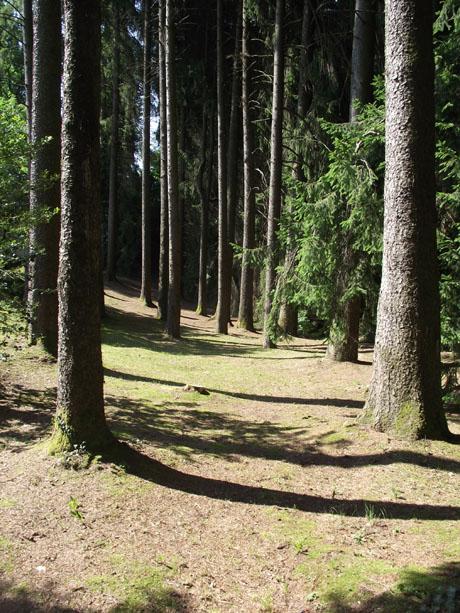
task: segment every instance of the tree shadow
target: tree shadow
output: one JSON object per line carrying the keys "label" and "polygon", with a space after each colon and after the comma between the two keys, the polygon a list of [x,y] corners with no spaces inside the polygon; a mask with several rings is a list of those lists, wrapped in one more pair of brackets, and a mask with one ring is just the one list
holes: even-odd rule
{"label": "tree shadow", "polygon": [[[82,607],[75,608],[59,604],[63,597],[56,590],[56,585],[51,582],[40,589],[31,589],[25,584],[16,585],[11,581],[0,578],[0,610],[10,613],[22,613],[26,612],[43,613],[78,613],[82,612]],[[118,604],[107,609],[112,613],[119,613],[149,611],[159,612],[163,611],[185,613],[192,611],[188,596],[168,586],[164,585],[157,589],[147,588],[137,592],[137,602],[133,603],[129,598],[125,601],[121,597]],[[101,608],[85,607],[85,612],[96,613]]]}
{"label": "tree shadow", "polygon": [[231,461],[244,457],[251,457],[288,462],[300,466],[326,466],[350,469],[371,465],[382,466],[400,463],[417,465],[423,468],[460,473],[460,462],[454,460],[407,450],[394,450],[366,455],[326,454],[320,448],[328,444],[328,436],[331,435],[330,447],[342,449],[351,444],[343,430],[339,433],[333,431],[309,436],[310,427],[307,419],[304,427],[288,426],[270,421],[259,422],[247,421],[231,415],[197,408],[199,404],[180,401],[163,401],[151,407],[140,401],[117,397],[107,397],[107,402],[114,410],[109,417],[116,432],[130,440],[140,439],[160,448],[167,448],[176,450],[192,462],[196,454],[207,454]]}
{"label": "tree shadow", "polygon": [[55,408],[56,388],[50,388],[43,390],[28,388],[18,384],[9,386],[0,397],[0,439],[14,439],[17,444],[29,444],[34,442],[36,438],[40,437],[50,424]]}
{"label": "tree shadow", "polygon": [[366,599],[366,593],[363,594],[364,603],[360,605],[346,603],[346,594],[334,593],[328,595],[329,613],[457,613],[460,609],[460,562],[452,562],[435,567],[429,570],[419,569],[408,569],[403,572],[397,584],[393,590]]}
{"label": "tree shadow", "polygon": [[254,505],[272,506],[295,509],[306,512],[359,517],[365,517],[370,507],[381,516],[393,519],[446,520],[459,519],[460,507],[441,505],[422,505],[398,502],[357,499],[340,499],[323,497],[241,484],[216,479],[208,478],[174,469],[123,443],[119,443],[103,456],[106,461],[123,464],[127,472],[144,480],[172,489],[208,498]]}

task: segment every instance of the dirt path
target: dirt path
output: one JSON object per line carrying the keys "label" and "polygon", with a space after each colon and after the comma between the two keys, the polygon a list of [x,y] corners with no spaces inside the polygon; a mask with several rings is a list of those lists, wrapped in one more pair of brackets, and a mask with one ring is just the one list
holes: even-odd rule
{"label": "dirt path", "polygon": [[[0,402],[0,611],[185,611],[198,612],[419,611],[423,601],[433,610],[460,611],[460,547],[459,446],[440,442],[405,443],[367,430],[359,420],[371,369],[371,353],[362,352],[359,364],[334,364],[324,360],[324,344],[299,339],[270,352],[260,349],[260,336],[231,328],[229,337],[215,335],[211,320],[183,310],[183,342],[166,341],[153,309],[145,309],[137,299],[136,287],[124,284],[107,290],[109,317],[104,326],[105,393],[111,429],[132,448],[112,462],[94,462],[88,470],[76,470],[82,459],[78,451],[63,460],[47,457],[39,443],[45,441],[53,410],[55,367],[30,348],[17,353],[0,368],[4,395]],[[459,414],[449,415],[451,429],[460,433]],[[187,384],[205,388],[207,395],[182,389]]]}

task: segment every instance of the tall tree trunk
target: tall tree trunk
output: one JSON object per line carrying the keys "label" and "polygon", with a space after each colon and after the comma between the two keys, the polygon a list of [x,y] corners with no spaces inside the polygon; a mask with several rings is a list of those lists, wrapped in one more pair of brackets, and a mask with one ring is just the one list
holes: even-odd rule
{"label": "tall tree trunk", "polygon": [[[351,243],[351,237],[347,235],[344,242],[344,254],[342,264],[337,276],[336,299],[337,303],[329,335],[327,355],[335,361],[350,361],[354,362],[358,360],[359,340],[359,330],[362,311],[362,296],[356,295],[344,301],[343,296],[346,291],[352,271],[357,264]],[[356,0],[354,20],[350,98],[350,122],[357,122],[358,114],[356,106],[356,101],[362,104],[369,102],[371,97],[371,88],[374,66],[376,7],[376,0]]]}
{"label": "tall tree trunk", "polygon": [[229,136],[227,156],[227,205],[228,249],[228,272],[230,275],[230,290],[228,294],[229,306],[228,305],[229,317],[229,321],[231,316],[231,304],[233,261],[233,249],[231,245],[235,242],[236,217],[238,201],[238,156],[240,147],[241,115],[240,103],[241,93],[240,56],[241,40],[242,18],[242,0],[238,0],[236,3],[237,18],[235,32],[235,42],[233,62],[232,86],[229,131]]}
{"label": "tall tree trunk", "polygon": [[59,262],[59,346],[57,410],[50,452],[69,450],[83,443],[90,449],[101,448],[112,440],[105,419],[104,411],[100,324],[100,261],[101,257],[100,230],[101,225],[99,120],[100,116],[100,36],[101,16],[99,0],[64,0],[65,37],[61,191],[62,195],[60,255]]}
{"label": "tall tree trunk", "polygon": [[151,0],[144,0],[144,45],[143,88],[143,117],[142,172],[142,272],[141,299],[146,306],[152,306],[152,216],[150,162],[151,158],[150,145],[151,92],[151,81],[152,73],[151,69],[152,57],[152,39]]}
{"label": "tall tree trunk", "polygon": [[283,29],[285,5],[284,0],[276,0],[276,9],[274,43],[274,62],[273,85],[272,114],[270,176],[269,199],[267,238],[266,282],[265,291],[263,345],[266,349],[274,346],[270,332],[270,320],[273,302],[273,293],[275,288],[277,255],[277,240],[276,235],[278,228],[281,209],[282,185],[282,139],[284,92],[284,64]]}
{"label": "tall tree trunk", "polygon": [[386,0],[386,158],[383,268],[378,310],[373,374],[366,409],[376,429],[382,431],[394,430],[401,435],[412,438],[439,438],[448,436],[447,424],[442,409],[440,379],[440,317],[439,280],[436,245],[434,84],[433,42],[432,38],[433,16],[432,3],[415,0]]}
{"label": "tall tree trunk", "polygon": [[167,131],[166,108],[166,82],[165,59],[165,0],[159,0],[159,99],[160,121],[160,243],[159,266],[158,303],[159,317],[162,321],[166,321],[167,316],[168,294],[168,248],[169,241],[168,236],[169,231],[168,214],[168,191],[167,168]]}
{"label": "tall tree trunk", "polygon": [[252,75],[249,51],[249,44],[250,38],[249,33],[248,0],[243,0],[242,17],[243,26],[242,39],[242,102],[243,124],[243,158],[244,192],[243,235],[243,254],[241,272],[240,297],[238,319],[238,326],[247,330],[254,330],[253,309],[254,269],[250,262],[249,250],[254,249],[255,235],[255,196],[254,163],[253,154],[254,146],[251,101],[251,80]]}
{"label": "tall tree trunk", "polygon": [[[33,19],[32,0],[23,0],[23,50],[24,72],[25,97],[27,114],[28,134],[28,142],[31,143],[32,137],[32,79],[33,71],[32,67],[33,39]],[[27,302],[29,297],[30,282],[29,269],[29,258],[28,255],[25,263],[24,280],[24,301]],[[31,160],[29,159],[28,177],[30,182],[31,164]],[[27,249],[29,253],[30,246],[28,243]]]}
{"label": "tall tree trunk", "polygon": [[113,8],[114,12],[114,32],[113,55],[112,82],[112,110],[111,133],[109,183],[108,218],[107,272],[107,277],[108,281],[113,281],[116,276],[117,244],[118,224],[118,169],[119,147],[119,118],[120,96],[119,90],[120,44],[120,12],[118,3],[115,3]]}
{"label": "tall tree trunk", "polygon": [[179,196],[178,173],[178,144],[177,121],[177,97],[176,88],[174,5],[173,0],[166,0],[166,43],[165,47],[166,87],[167,131],[168,206],[169,214],[169,272],[168,309],[166,327],[167,334],[172,338],[180,339],[181,289],[181,216]]}
{"label": "tall tree trunk", "polygon": [[230,318],[231,274],[229,252],[228,229],[227,192],[227,178],[225,128],[224,79],[223,25],[223,15],[222,0],[217,0],[217,92],[218,152],[218,235],[218,300],[216,312],[216,332],[224,334],[228,334],[228,323]]}
{"label": "tall tree trunk", "polygon": [[[37,147],[32,157],[30,204],[32,214],[42,215],[47,208],[51,211],[60,208],[60,189],[59,185],[60,159],[61,106],[60,95],[61,61],[61,43],[60,0],[35,0],[33,4],[33,36],[32,143]],[[57,356],[58,316],[57,282],[58,266],[59,216],[54,212],[48,222],[40,222],[32,228],[30,235],[30,260],[29,264],[30,286],[29,300],[30,316],[30,330],[32,342],[41,341],[45,349],[53,355]]]}

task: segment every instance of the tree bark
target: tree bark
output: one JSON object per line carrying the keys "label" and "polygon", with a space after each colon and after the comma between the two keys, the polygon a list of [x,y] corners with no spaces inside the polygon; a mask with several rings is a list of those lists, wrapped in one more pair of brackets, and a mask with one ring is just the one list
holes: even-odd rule
{"label": "tree bark", "polygon": [[177,121],[177,105],[175,55],[175,42],[174,9],[172,0],[166,0],[166,52],[165,56],[166,80],[167,138],[168,201],[169,213],[169,273],[168,306],[166,329],[168,336],[176,339],[180,338],[181,290],[181,216],[179,196],[178,173],[178,144]]}
{"label": "tree bark", "polygon": [[[32,137],[32,77],[33,71],[32,67],[33,39],[33,21],[32,0],[23,0],[23,50],[24,72],[25,99],[27,115],[28,135],[28,142],[31,143]],[[30,282],[29,267],[29,258],[28,254],[25,262],[24,281],[24,300],[27,304],[29,297]],[[29,158],[28,169],[28,178],[30,182],[31,166],[31,161]],[[27,252],[29,255],[30,247],[30,236],[27,246]]]}
{"label": "tree bark", "polygon": [[386,150],[384,240],[382,280],[379,298],[373,374],[365,411],[378,431],[392,431],[409,438],[442,438],[448,435],[447,423],[442,410],[440,364],[440,313],[439,280],[436,244],[434,80],[433,40],[432,36],[433,20],[432,3],[414,0],[386,0]]}
{"label": "tree bark", "polygon": [[[35,0],[33,6],[32,142],[36,148],[31,160],[31,180],[30,205],[32,214],[43,215],[44,210],[55,211],[60,207],[60,190],[59,183],[60,161],[61,104],[60,95],[61,63],[61,43],[60,0]],[[57,356],[58,314],[57,281],[58,267],[59,215],[54,211],[48,222],[40,222],[32,228],[30,235],[29,271],[30,279],[29,305],[30,311],[30,333],[32,342],[41,341],[46,351]]]}
{"label": "tree bark", "polygon": [[151,160],[150,143],[151,92],[151,77],[152,45],[151,0],[144,0],[144,43],[143,88],[143,111],[142,176],[142,264],[141,293],[140,298],[147,307],[152,307],[152,214],[151,191],[150,160]]}
{"label": "tree bark", "polygon": [[108,218],[107,270],[107,277],[108,281],[113,281],[116,277],[117,242],[118,226],[118,169],[119,147],[119,118],[120,96],[119,92],[120,42],[120,12],[118,3],[114,3],[114,32],[113,55],[112,82],[112,110],[111,133],[109,183]]}
{"label": "tree bark", "polygon": [[[362,311],[362,296],[354,296],[347,300],[343,300],[352,270],[357,265],[351,242],[351,238],[348,234],[345,238],[344,254],[342,266],[337,275],[337,306],[331,326],[327,354],[332,360],[354,362],[358,361],[359,339],[359,330]],[[371,97],[374,62],[375,38],[375,22],[376,0],[356,0],[355,9],[353,38],[351,80],[350,91],[350,123],[358,120],[358,112],[356,106],[356,101],[362,104],[369,102]]]}
{"label": "tree bark", "polygon": [[166,108],[166,83],[165,60],[165,0],[159,0],[159,99],[160,121],[160,244],[159,267],[158,301],[159,317],[162,321],[166,321],[167,316],[168,294],[168,259],[169,261],[168,246],[169,242],[168,235],[168,191],[167,168],[167,131]]}
{"label": "tree bark", "polygon": [[266,282],[265,291],[263,345],[265,349],[275,346],[270,336],[270,319],[273,302],[273,293],[275,288],[277,256],[277,240],[276,233],[278,229],[281,208],[282,186],[282,139],[284,92],[284,64],[283,29],[285,5],[284,0],[276,0],[276,9],[274,43],[274,62],[273,85],[272,114],[270,176],[269,199],[267,238]]}
{"label": "tree bark", "polygon": [[61,191],[62,197],[60,254],[59,263],[59,344],[57,409],[50,452],[69,450],[84,443],[88,449],[101,448],[113,440],[106,423],[104,412],[100,325],[100,270],[101,248],[100,239],[101,217],[100,194],[100,147],[99,136],[100,104],[100,31],[101,21],[100,2],[96,0],[63,0],[65,32]]}
{"label": "tree bark", "polygon": [[228,334],[228,323],[230,319],[231,275],[229,252],[228,231],[227,186],[225,123],[224,84],[223,23],[223,15],[222,0],[217,0],[217,114],[218,132],[217,136],[218,142],[217,146],[218,168],[218,300],[216,312],[216,332],[224,334]]}
{"label": "tree bark", "polygon": [[242,35],[242,102],[243,124],[243,164],[244,188],[243,237],[243,252],[241,272],[240,294],[238,320],[238,326],[244,329],[253,331],[254,327],[253,315],[254,287],[254,269],[250,262],[249,250],[254,249],[255,244],[255,196],[254,163],[253,154],[254,146],[251,101],[251,84],[252,76],[249,43],[250,39],[249,35],[248,0],[243,0]]}

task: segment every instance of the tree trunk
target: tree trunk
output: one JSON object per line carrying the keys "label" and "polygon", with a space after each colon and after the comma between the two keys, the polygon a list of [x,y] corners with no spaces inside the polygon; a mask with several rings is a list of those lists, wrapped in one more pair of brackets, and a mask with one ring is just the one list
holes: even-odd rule
{"label": "tree trunk", "polygon": [[119,146],[119,108],[120,104],[119,83],[120,49],[120,13],[118,3],[114,3],[114,40],[113,49],[112,88],[112,110],[111,133],[109,182],[108,217],[107,273],[107,277],[108,281],[113,281],[116,276],[117,242],[118,226],[118,168]]}
{"label": "tree trunk", "polygon": [[227,177],[225,131],[224,77],[223,28],[223,17],[222,0],[217,0],[217,94],[218,152],[218,246],[218,300],[216,312],[216,332],[224,334],[228,334],[228,323],[230,319],[231,275],[229,252],[228,233],[227,188]]}
{"label": "tree trunk", "polygon": [[[25,98],[27,115],[28,133],[28,142],[31,143],[32,137],[32,77],[33,29],[33,21],[32,0],[23,0],[23,50],[24,72]],[[29,297],[30,282],[29,267],[29,258],[28,254],[25,262],[24,281],[24,300],[27,304]],[[31,166],[31,160],[29,159],[28,177],[30,182]],[[27,248],[29,254],[30,245],[28,243]]]}
{"label": "tree trunk", "polygon": [[228,272],[230,275],[230,290],[228,294],[229,305],[228,308],[230,322],[231,314],[232,276],[233,266],[233,249],[231,245],[235,242],[235,234],[236,218],[238,199],[238,162],[239,146],[241,126],[241,116],[240,103],[241,93],[240,56],[242,18],[242,0],[238,0],[236,9],[237,11],[237,17],[235,33],[235,43],[233,59],[232,87],[231,100],[229,134],[229,138],[227,156],[227,207],[228,247]]}
{"label": "tree trunk", "polygon": [[[338,281],[336,290],[337,298],[337,306],[331,326],[327,354],[332,360],[354,362],[358,361],[359,339],[359,330],[362,311],[362,296],[354,296],[344,301],[343,296],[346,291],[353,268],[357,264],[351,243],[351,236],[347,235],[345,239],[345,251],[341,269],[337,275]],[[356,0],[354,21],[350,94],[350,122],[357,121],[358,113],[355,105],[356,101],[364,104],[370,101],[374,62],[375,38],[375,22],[376,0]]]}
{"label": "tree trunk", "polygon": [[250,262],[249,250],[254,249],[255,235],[255,196],[254,163],[253,154],[254,146],[251,101],[251,80],[252,75],[249,51],[249,21],[247,13],[248,7],[248,0],[243,0],[242,61],[242,102],[243,124],[243,159],[244,193],[243,232],[243,252],[241,272],[240,294],[238,320],[238,326],[244,329],[252,331],[254,329],[253,308],[254,269]]}
{"label": "tree trunk", "polygon": [[[60,159],[61,106],[60,93],[61,65],[61,47],[60,0],[35,0],[33,4],[33,36],[32,143],[36,146],[31,163],[31,181],[30,204],[32,214],[42,215],[47,208],[50,212],[60,207],[60,189],[59,185]],[[40,222],[32,228],[30,235],[30,260],[29,264],[30,286],[29,300],[30,316],[30,330],[32,342],[41,341],[46,351],[57,356],[58,315],[57,281],[58,267],[59,215],[54,212],[48,222]]]}
{"label": "tree trunk", "polygon": [[140,298],[147,307],[152,307],[152,214],[151,191],[150,158],[151,160],[150,143],[151,92],[151,79],[152,75],[151,66],[152,57],[151,6],[151,0],[144,0],[144,37],[143,82],[143,116],[142,171],[142,262],[141,293]]}
{"label": "tree trunk", "polygon": [[379,298],[373,375],[365,411],[378,431],[392,431],[409,438],[442,438],[448,435],[447,423],[442,410],[440,364],[440,315],[439,280],[436,245],[434,81],[433,42],[432,38],[433,16],[431,3],[414,0],[386,0],[386,151],[384,241],[382,280]]}
{"label": "tree trunk", "polygon": [[180,338],[181,290],[181,215],[179,197],[178,174],[178,145],[177,122],[177,105],[175,59],[175,36],[173,0],[166,0],[166,51],[165,55],[166,79],[167,139],[168,200],[169,214],[169,274],[168,307],[166,330],[170,338]]}
{"label": "tree trunk", "polygon": [[168,235],[168,191],[167,168],[167,136],[166,113],[166,84],[165,61],[165,0],[159,0],[159,100],[160,122],[160,244],[159,267],[158,301],[159,317],[162,321],[166,321],[167,316],[168,294],[168,242],[169,244]]}
{"label": "tree trunk", "polygon": [[100,239],[101,217],[100,194],[100,152],[99,131],[100,109],[100,31],[101,21],[100,2],[96,0],[64,0],[65,45],[64,70],[61,200],[61,233],[59,267],[59,346],[57,410],[50,452],[69,450],[83,443],[90,449],[101,448],[113,440],[106,424],[104,412],[100,324]]}
{"label": "tree trunk", "polygon": [[284,0],[276,0],[276,7],[274,46],[274,59],[271,144],[270,177],[267,239],[266,281],[265,292],[264,317],[263,347],[269,348],[274,346],[270,331],[270,319],[273,302],[273,293],[275,288],[277,255],[277,239],[276,235],[278,228],[281,209],[282,183],[282,139],[284,92],[284,55],[283,42]]}

